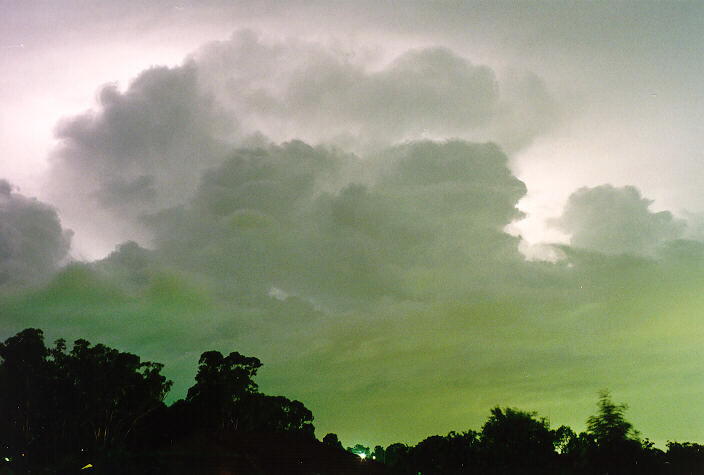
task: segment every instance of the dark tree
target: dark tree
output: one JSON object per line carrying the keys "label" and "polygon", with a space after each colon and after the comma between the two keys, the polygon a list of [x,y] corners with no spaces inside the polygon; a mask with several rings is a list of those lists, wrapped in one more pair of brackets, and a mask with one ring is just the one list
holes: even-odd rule
{"label": "dark tree", "polygon": [[545,418],[536,419],[536,414],[532,412],[525,412],[509,408],[503,410],[495,406],[483,427],[480,436],[481,447],[486,465],[493,468],[498,473],[531,473],[532,467],[538,472],[544,471],[553,464],[556,455],[554,446],[556,439],[555,433],[549,429],[549,424]]}
{"label": "dark tree", "polygon": [[139,356],[119,351],[100,344],[92,346],[88,341],[81,339],[75,341],[72,351],[67,354],[62,353],[58,346],[54,356],[59,368],[73,384],[72,395],[75,409],[81,412],[81,431],[85,437],[93,440],[96,446],[107,447],[119,444],[125,441],[141,419],[151,412],[162,406],[163,400],[172,384],[160,373],[163,367],[161,364],[141,361]]}
{"label": "dark tree", "polygon": [[328,433],[323,437],[322,442],[324,444],[328,446],[343,449],[343,445],[342,444],[339,440],[337,434],[333,433]]}
{"label": "dark tree", "polygon": [[[113,349],[100,344],[93,346],[85,340],[77,340],[68,354],[64,340],[58,340],[55,347],[49,350],[45,347],[41,330],[27,329],[8,339],[0,346],[0,444],[10,453],[6,457],[24,461],[39,466],[46,463],[55,468],[61,466],[62,460],[77,458],[79,454],[126,447],[140,420],[153,411],[163,406],[163,400],[172,383],[160,374],[163,365],[149,362],[141,362],[138,356]],[[29,467],[15,466],[19,471],[29,471]]]}
{"label": "dark tree", "polygon": [[242,399],[237,403],[240,416],[239,430],[248,431],[285,432],[298,432],[314,437],[313,414],[300,401],[292,400],[282,396],[273,396],[257,393]]}
{"label": "dark tree", "polygon": [[624,415],[627,405],[623,404],[615,404],[611,399],[610,395],[606,390],[600,393],[598,405],[598,414],[591,416],[587,419],[587,432],[593,436],[598,445],[606,446],[632,439],[637,439],[637,433],[635,433],[631,424],[625,420]]}
{"label": "dark tree", "polygon": [[232,352],[226,357],[217,351],[209,351],[201,354],[195,385],[188,390],[186,401],[191,403],[200,418],[203,425],[215,428],[237,430],[240,422],[240,402],[257,392],[257,386],[253,379],[257,371],[262,365],[259,359],[252,357],[247,357],[237,352]]}
{"label": "dark tree", "polygon": [[385,452],[383,447],[379,445],[376,445],[371,453],[372,459],[380,462],[383,463],[385,462]]}
{"label": "dark tree", "polygon": [[686,442],[685,443],[669,442],[667,444],[668,449],[665,458],[669,469],[668,473],[675,474],[699,474],[704,473],[704,445]]}
{"label": "dark tree", "polygon": [[406,473],[410,470],[409,449],[407,445],[400,443],[395,443],[388,446],[385,451],[385,455],[386,465],[392,469],[396,473]]}
{"label": "dark tree", "polygon": [[644,453],[638,434],[633,428],[631,423],[625,420],[624,413],[627,408],[626,404],[615,404],[607,391],[602,391],[597,405],[598,413],[587,418],[587,435],[592,439],[588,453],[588,464],[592,473],[638,473],[639,469],[638,464]]}
{"label": "dark tree", "polygon": [[353,447],[348,447],[347,449],[348,451],[357,455],[363,458],[369,457],[370,455],[370,448],[362,445],[363,444],[357,444]]}
{"label": "dark tree", "polygon": [[22,453],[32,453],[47,445],[46,429],[50,423],[51,412],[53,408],[52,389],[53,370],[47,359],[49,353],[44,344],[43,333],[40,329],[28,328],[0,344],[0,443],[5,451],[11,454]]}
{"label": "dark tree", "polygon": [[457,474],[474,473],[473,469],[478,468],[479,458],[479,442],[478,433],[471,431],[461,433],[451,432],[446,436],[432,436],[423,440],[410,450],[410,458],[414,472],[418,472],[430,474]]}

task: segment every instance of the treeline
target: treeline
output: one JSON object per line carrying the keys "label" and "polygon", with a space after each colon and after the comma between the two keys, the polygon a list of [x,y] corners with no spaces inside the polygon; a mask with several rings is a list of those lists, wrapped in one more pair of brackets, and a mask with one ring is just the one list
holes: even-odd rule
{"label": "treeline", "polygon": [[53,347],[46,347],[41,329],[28,328],[0,343],[0,473],[24,473],[42,471],[49,473],[74,473],[77,468],[114,467],[116,473],[154,465],[155,453],[199,434],[220,437],[229,432],[291,432],[314,438],[313,414],[300,402],[281,396],[272,396],[261,393],[253,379],[262,364],[258,359],[233,352],[226,356],[214,350],[201,354],[194,385],[188,390],[187,397],[167,407],[163,401],[172,384],[161,373],[163,364],[141,361],[139,356],[80,339],[75,341],[70,350],[63,339],[56,341]]}
{"label": "treeline", "polygon": [[[641,474],[684,475],[704,474],[704,446],[699,444],[668,442],[666,451],[655,448],[652,442],[642,437],[624,417],[626,405],[614,403],[606,391],[599,398],[597,413],[587,419],[587,431],[578,434],[565,425],[552,430],[547,420],[534,413],[508,408],[494,407],[480,431],[451,432],[445,436],[431,436],[412,446],[396,443],[386,447],[377,446],[372,450],[360,444],[346,449],[364,459],[373,459],[386,465],[391,473],[400,475],[517,474],[577,474],[581,475],[612,474],[620,475]],[[341,447],[336,435],[331,433],[323,437],[323,443]]]}
{"label": "treeline", "polygon": [[548,421],[534,413],[510,408],[494,407],[482,429],[429,437],[413,446],[398,443],[372,449],[359,445],[345,450],[335,434],[327,434],[320,443],[314,438],[313,415],[301,402],[261,393],[253,380],[262,364],[259,359],[235,352],[225,355],[213,350],[201,354],[194,384],[184,398],[168,406],[163,401],[172,384],[161,373],[163,366],[100,344],[93,345],[84,339],[75,340],[70,350],[64,340],[57,340],[51,348],[45,345],[42,330],[28,328],[0,343],[0,475],[26,473],[76,473],[83,468],[101,473],[383,473],[400,475],[507,474],[704,474],[704,445],[669,442],[666,451],[655,448],[649,440],[641,438],[624,416],[627,406],[614,403],[607,392],[600,396],[597,413],[587,419],[587,431],[578,434],[565,425],[551,430]]}

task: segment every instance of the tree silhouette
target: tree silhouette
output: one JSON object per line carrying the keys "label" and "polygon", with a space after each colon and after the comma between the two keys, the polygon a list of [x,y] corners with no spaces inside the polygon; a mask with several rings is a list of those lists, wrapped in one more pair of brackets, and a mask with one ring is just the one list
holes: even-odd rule
{"label": "tree silhouette", "polygon": [[47,359],[49,353],[44,343],[42,330],[34,328],[27,328],[0,344],[0,436],[2,444],[12,453],[34,452],[47,443],[45,429],[50,423],[49,419],[52,406],[52,394],[51,389],[52,369]]}
{"label": "tree silhouette", "polygon": [[625,420],[624,415],[627,405],[623,404],[616,404],[612,401],[608,391],[601,391],[598,403],[598,414],[590,416],[587,420],[587,432],[592,435],[599,446],[606,446],[611,445],[628,440],[634,440],[638,438],[637,434],[633,429],[632,424]]}
{"label": "tree silhouette", "polygon": [[479,468],[479,434],[473,430],[462,433],[457,433],[453,431],[446,436],[431,436],[420,442],[410,450],[410,458],[415,470],[429,474],[463,474],[474,473],[473,470]]}
{"label": "tree silhouette", "polygon": [[237,352],[232,352],[226,357],[217,351],[208,351],[201,354],[195,385],[188,390],[186,401],[191,403],[199,415],[204,425],[212,427],[237,429],[240,421],[239,402],[257,392],[257,386],[253,379],[257,371],[262,365],[259,359],[252,357],[247,357]]}
{"label": "tree silhouette", "polygon": [[556,437],[555,433],[550,430],[547,420],[543,418],[537,419],[535,412],[526,412],[510,408],[503,409],[496,407],[491,410],[489,418],[482,428],[480,439],[483,454],[488,465],[494,467],[498,473],[515,473],[519,471],[526,473],[526,460],[530,460],[532,465],[538,470],[543,470],[550,465],[554,458]]}
{"label": "tree silhouette", "polygon": [[386,465],[390,467],[395,473],[408,473],[411,469],[408,455],[409,451],[409,447],[405,444],[399,443],[395,443],[388,446],[385,450],[385,459]]}
{"label": "tree silhouette", "polygon": [[627,408],[626,404],[614,404],[608,391],[601,391],[598,404],[598,413],[587,418],[587,435],[591,437],[591,446],[589,452],[589,465],[594,473],[638,473],[638,460],[645,454],[638,434],[633,428],[632,424],[625,420],[624,413]]}
{"label": "tree silhouette", "polygon": [[92,346],[86,339],[75,340],[71,353],[61,352],[62,343],[57,341],[57,348],[52,352],[58,368],[71,384],[72,414],[80,413],[81,423],[80,427],[86,438],[91,438],[96,446],[107,447],[125,441],[140,420],[163,404],[163,400],[173,383],[160,374],[163,364],[141,361],[139,356],[119,351],[100,344]]}
{"label": "tree silhouette", "polygon": [[257,393],[248,396],[239,401],[238,408],[240,415],[239,429],[247,431],[288,432],[298,432],[313,436],[315,431],[312,424],[313,414],[299,401],[289,399],[283,396],[273,396]]}
{"label": "tree silhouette", "polygon": [[385,452],[383,447],[379,445],[376,445],[373,450],[371,454],[373,460],[376,460],[382,463],[386,462],[385,461]]}
{"label": "tree silhouette", "polygon": [[686,442],[685,443],[669,442],[667,444],[668,451],[665,457],[670,469],[669,473],[676,474],[699,474],[704,473],[704,445]]}
{"label": "tree silhouette", "polygon": [[[354,462],[349,473],[379,473],[441,475],[478,474],[568,474],[671,475],[704,473],[704,446],[693,443],[669,442],[665,453],[647,439],[642,440],[625,417],[626,405],[614,403],[607,391],[600,392],[596,413],[588,418],[586,431],[578,434],[565,425],[551,431],[547,420],[529,412],[495,406],[481,430],[426,437],[412,448],[402,443],[370,449],[358,443],[348,451],[374,457],[378,463],[361,463],[349,454],[340,453],[342,445],[334,432],[326,435],[320,444],[313,443],[313,414],[299,401],[260,393],[254,379],[262,364],[258,359],[233,352],[226,356],[214,350],[202,353],[194,383],[186,397],[167,408],[162,402],[172,383],[161,374],[162,364],[141,361],[140,357],[79,338],[69,350],[64,339],[57,340],[53,348],[45,347],[43,331],[30,327],[0,343],[0,473],[74,473],[88,461],[96,462],[96,473],[167,473],[183,450],[196,446],[196,457],[215,457],[220,464],[225,449],[236,467],[250,469],[267,465],[266,459],[289,453],[297,468],[292,473],[336,473],[302,468],[304,462],[331,456],[330,460]],[[149,454],[149,464],[126,462],[137,450]],[[275,473],[285,472],[288,466],[273,464]],[[206,452],[213,445],[219,452]]]}
{"label": "tree silhouette", "polygon": [[141,361],[138,356],[113,349],[101,344],[93,346],[86,340],[77,340],[67,354],[65,340],[58,340],[54,348],[45,348],[42,330],[29,328],[0,343],[0,443],[7,458],[16,460],[15,468],[22,472],[31,470],[28,464],[48,463],[55,467],[61,464],[61,460],[96,451],[126,446],[140,420],[152,411],[163,406],[163,400],[171,385],[160,373],[162,364]]}
{"label": "tree silhouette", "polygon": [[339,440],[337,434],[333,433],[328,433],[323,437],[322,442],[324,444],[328,446],[343,449],[343,445],[342,444]]}

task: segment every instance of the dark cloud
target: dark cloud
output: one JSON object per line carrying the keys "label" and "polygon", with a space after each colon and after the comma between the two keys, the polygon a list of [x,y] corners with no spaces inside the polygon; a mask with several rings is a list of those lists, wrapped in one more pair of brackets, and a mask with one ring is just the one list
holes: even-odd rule
{"label": "dark cloud", "polygon": [[[540,79],[530,73],[514,73],[507,78],[505,94],[494,72],[486,66],[476,65],[450,49],[438,47],[409,49],[388,60],[377,51],[295,39],[273,40],[248,30],[235,33],[229,40],[206,45],[177,68],[155,67],[143,72],[122,91],[115,85],[106,85],[98,92],[96,109],[63,120],[55,130],[60,145],[53,154],[48,189],[66,221],[78,230],[77,245],[105,255],[105,246],[130,239],[148,245],[152,236],[140,218],[190,201],[202,172],[225,161],[231,148],[266,148],[270,143],[302,139],[310,143],[334,145],[369,157],[397,143],[424,138],[479,138],[503,141],[512,149],[529,142],[539,129],[547,128],[554,118],[553,104]],[[254,199],[260,194],[287,192],[262,179],[238,191],[239,200]],[[200,200],[216,200],[216,184],[200,191]],[[344,170],[357,178],[374,165]],[[329,184],[333,189],[349,179],[341,172],[339,182]],[[373,172],[367,172],[364,182],[371,181]]]}
{"label": "dark cloud", "polygon": [[154,186],[155,183],[154,176],[140,176],[129,181],[120,179],[105,183],[101,189],[94,194],[98,201],[103,207],[110,208],[143,204],[148,204],[156,200],[157,192]]}
{"label": "dark cloud", "polygon": [[192,63],[173,68],[156,67],[143,72],[122,92],[114,85],[106,85],[99,92],[97,109],[62,121],[55,130],[60,145],[53,155],[49,191],[65,218],[76,225],[80,235],[94,236],[102,232],[102,240],[146,239],[145,233],[140,233],[135,220],[141,214],[187,200],[196,185],[200,169],[217,162],[226,149],[222,138],[237,128],[232,118],[226,118],[209,96],[198,89],[196,68]]}
{"label": "dark cloud", "polygon": [[189,269],[229,280],[241,293],[265,295],[272,287],[319,303],[346,300],[370,303],[373,297],[415,295],[414,286],[409,286],[409,272],[429,272],[425,279],[438,278],[446,282],[448,267],[472,266],[488,275],[498,259],[522,260],[516,250],[517,241],[503,233],[503,227],[520,214],[515,206],[525,192],[525,186],[508,172],[506,157],[494,144],[444,143],[413,143],[383,151],[377,161],[384,164],[376,180],[338,185],[339,171],[361,166],[357,157],[297,142],[255,150],[240,150],[218,167],[205,172],[192,203],[145,218],[155,235],[154,245],[167,261],[179,263]]}
{"label": "dark cloud", "polygon": [[592,188],[583,188],[571,194],[561,218],[555,223],[571,235],[570,244],[575,247],[611,254],[628,253],[638,255],[652,255],[660,246],[683,236],[686,227],[686,223],[673,217],[668,211],[654,212],[648,209],[653,202],[642,197],[637,189],[630,186],[618,188],[608,185]]}
{"label": "dark cloud", "polygon": [[55,208],[32,198],[28,198],[14,191],[12,186],[7,180],[0,180],[0,291],[40,282],[50,276],[66,256],[70,246],[72,231],[63,229]]}

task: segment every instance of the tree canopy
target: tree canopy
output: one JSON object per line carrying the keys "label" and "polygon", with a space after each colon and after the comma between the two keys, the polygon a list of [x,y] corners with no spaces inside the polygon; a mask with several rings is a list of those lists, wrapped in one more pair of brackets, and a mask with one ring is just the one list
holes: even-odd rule
{"label": "tree canopy", "polygon": [[[330,456],[332,460],[361,469],[348,473],[386,473],[402,475],[517,474],[664,474],[704,473],[704,446],[688,442],[668,442],[666,453],[641,437],[625,416],[627,405],[614,403],[607,391],[599,393],[596,413],[586,418],[586,431],[578,434],[565,425],[551,430],[548,420],[533,412],[495,406],[479,431],[470,430],[426,437],[415,445],[397,443],[372,449],[360,443],[346,449],[356,455],[345,452],[337,435],[329,432],[320,443],[314,440],[313,413],[300,401],[260,392],[254,379],[263,363],[257,358],[234,352],[207,351],[201,354],[195,379],[185,398],[167,406],[162,402],[173,384],[161,373],[164,366],[107,346],[78,339],[69,347],[62,338],[47,348],[42,330],[28,327],[0,344],[0,473],[55,472],[73,473],[89,460],[101,467],[101,473],[156,473],[175,465],[163,455],[169,450],[225,444],[236,448],[234,463],[249,470],[263,466],[247,454],[254,450],[259,458],[270,455],[268,447],[252,446],[274,439],[289,463],[304,463],[292,447]],[[137,454],[148,454],[147,461],[133,461]],[[278,474],[286,465],[271,465]],[[315,456],[306,462],[313,471]]]}

